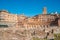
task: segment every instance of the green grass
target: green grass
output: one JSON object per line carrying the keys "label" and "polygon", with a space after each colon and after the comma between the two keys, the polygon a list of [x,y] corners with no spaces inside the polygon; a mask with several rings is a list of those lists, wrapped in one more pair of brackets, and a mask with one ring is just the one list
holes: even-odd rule
{"label": "green grass", "polygon": [[33,40],[39,40],[41,39],[37,38],[33,37]]}
{"label": "green grass", "polygon": [[46,39],[42,39],[37,37],[33,37],[33,40],[48,40]]}
{"label": "green grass", "polygon": [[60,34],[54,34],[54,38],[55,36],[54,40],[60,40]]}

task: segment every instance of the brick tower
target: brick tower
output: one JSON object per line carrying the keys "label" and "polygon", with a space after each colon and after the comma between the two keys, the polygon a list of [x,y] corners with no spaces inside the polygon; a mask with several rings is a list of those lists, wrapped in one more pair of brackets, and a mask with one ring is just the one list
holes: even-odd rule
{"label": "brick tower", "polygon": [[43,14],[47,14],[47,10],[45,6],[43,9]]}

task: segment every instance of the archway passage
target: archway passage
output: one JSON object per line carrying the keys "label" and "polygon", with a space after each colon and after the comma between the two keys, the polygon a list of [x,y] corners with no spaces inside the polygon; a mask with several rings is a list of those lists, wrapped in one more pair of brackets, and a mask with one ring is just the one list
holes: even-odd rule
{"label": "archway passage", "polygon": [[4,27],[4,28],[9,26],[7,25],[0,25],[0,27]]}
{"label": "archway passage", "polygon": [[54,22],[53,20],[50,25],[51,26],[58,26],[58,19],[60,18],[56,18]]}

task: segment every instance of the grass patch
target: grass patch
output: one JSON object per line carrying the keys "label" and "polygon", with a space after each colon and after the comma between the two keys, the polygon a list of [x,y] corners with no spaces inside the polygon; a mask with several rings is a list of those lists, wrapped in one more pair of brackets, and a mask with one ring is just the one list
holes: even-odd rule
{"label": "grass patch", "polygon": [[54,38],[55,36],[54,40],[60,40],[60,34],[54,34]]}
{"label": "grass patch", "polygon": [[33,37],[33,39],[31,40],[46,40],[48,39],[37,38],[39,37]]}

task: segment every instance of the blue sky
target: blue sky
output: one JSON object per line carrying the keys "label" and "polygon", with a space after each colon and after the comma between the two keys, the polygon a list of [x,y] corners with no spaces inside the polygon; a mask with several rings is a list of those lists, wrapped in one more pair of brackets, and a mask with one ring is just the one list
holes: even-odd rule
{"label": "blue sky", "polygon": [[41,14],[43,10],[42,10],[45,5],[47,8],[48,13],[55,12],[55,11],[60,12],[60,0],[0,0],[0,10],[4,9],[9,11],[10,13],[17,14],[15,13],[20,14],[24,13],[26,16],[33,16],[39,14]]}

